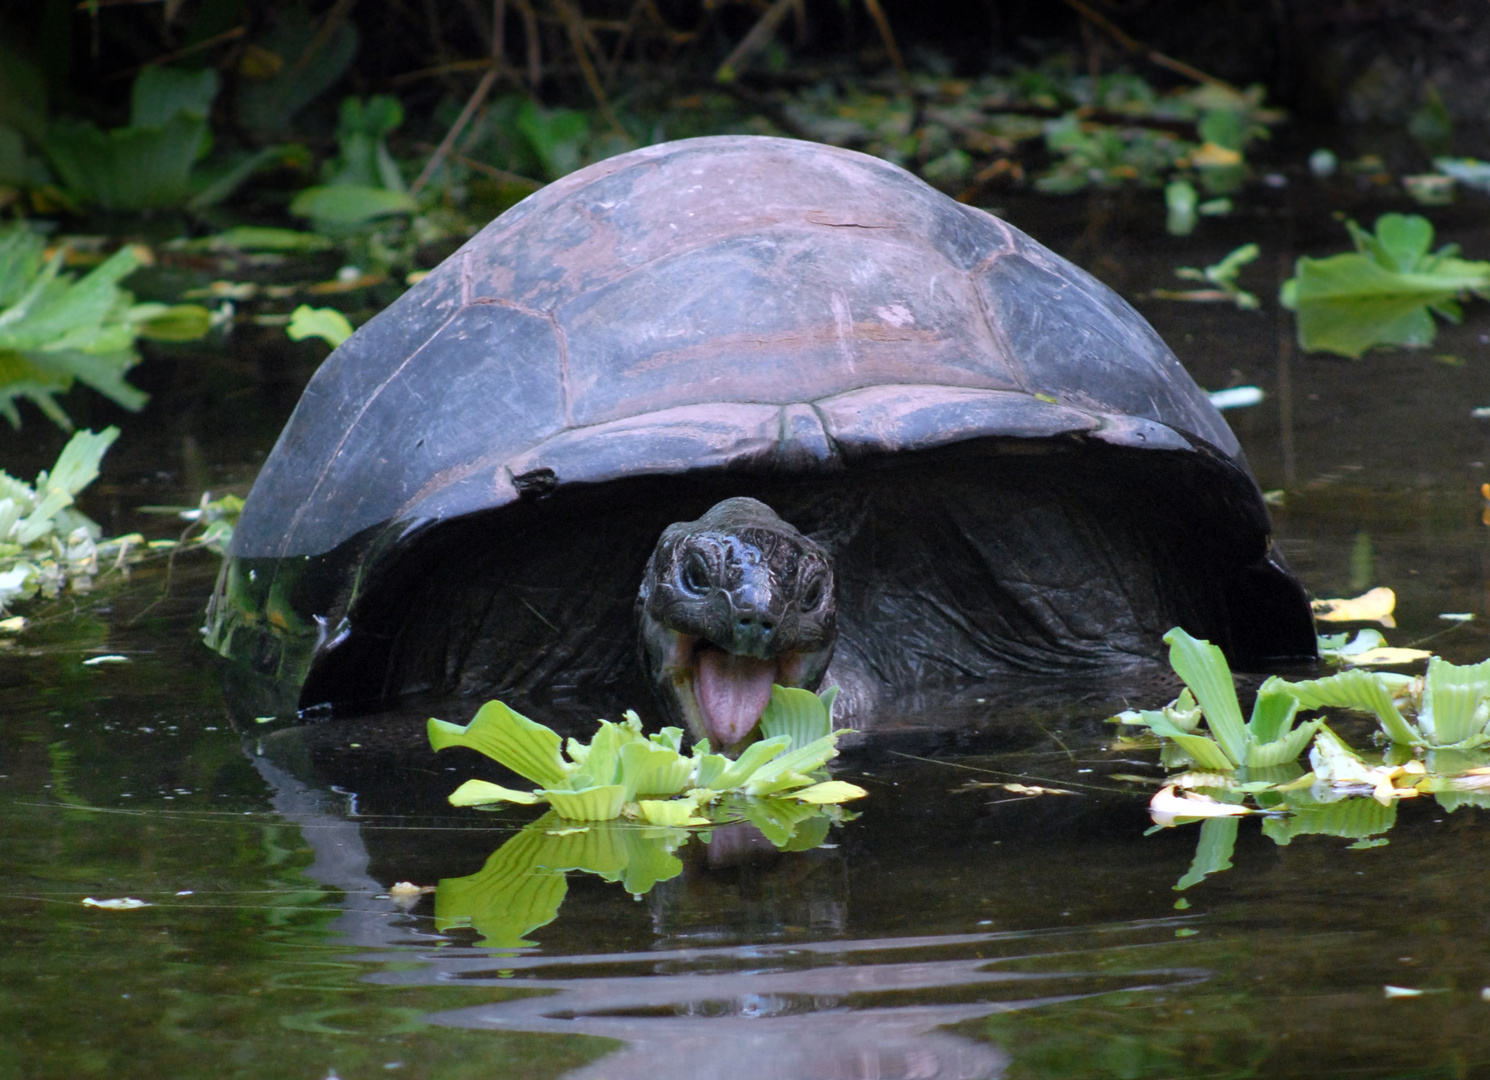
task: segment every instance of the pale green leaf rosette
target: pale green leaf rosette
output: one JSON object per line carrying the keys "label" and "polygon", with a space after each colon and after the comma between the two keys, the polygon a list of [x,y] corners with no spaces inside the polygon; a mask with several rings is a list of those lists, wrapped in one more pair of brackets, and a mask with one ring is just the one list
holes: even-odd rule
{"label": "pale green leaf rosette", "polygon": [[635,713],[629,711],[621,724],[599,721],[599,729],[588,745],[569,738],[562,756],[560,736],[497,702],[490,702],[464,727],[431,718],[427,727],[432,747],[437,750],[456,745],[476,749],[540,786],[535,792],[522,792],[477,779],[462,785],[450,798],[455,805],[476,806],[502,802],[530,804],[545,801],[567,820],[596,822],[629,816],[663,828],[719,824],[721,818],[704,816],[700,808],[715,803],[724,792],[794,799],[796,790],[813,789],[814,795],[803,803],[809,816],[819,807],[864,796],[865,792],[852,784],[827,782],[822,767],[837,754],[836,735],[831,729],[830,711],[836,687],[820,697],[807,691],[776,686],[765,717],[768,736],[746,748],[737,761],[711,752],[707,740],[701,740],[687,757],[681,753],[683,730],[673,727],[646,736]]}

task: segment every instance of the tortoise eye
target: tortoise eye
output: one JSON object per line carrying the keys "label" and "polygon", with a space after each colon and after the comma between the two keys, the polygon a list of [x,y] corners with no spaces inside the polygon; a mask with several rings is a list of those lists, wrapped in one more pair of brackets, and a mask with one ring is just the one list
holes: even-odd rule
{"label": "tortoise eye", "polygon": [[824,594],[824,582],[822,576],[815,576],[807,584],[802,592],[801,606],[804,610],[809,611],[815,610],[823,600]]}
{"label": "tortoise eye", "polygon": [[702,555],[696,552],[689,555],[685,561],[680,576],[680,582],[684,591],[695,596],[701,596],[708,592],[712,584],[708,564]]}

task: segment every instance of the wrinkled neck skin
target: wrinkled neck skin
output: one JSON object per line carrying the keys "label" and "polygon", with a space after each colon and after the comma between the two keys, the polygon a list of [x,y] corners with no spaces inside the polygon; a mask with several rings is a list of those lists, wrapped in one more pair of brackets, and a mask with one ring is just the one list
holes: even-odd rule
{"label": "wrinkled neck skin", "polygon": [[749,741],[774,684],[817,690],[832,657],[836,635],[836,589],[832,566],[823,550],[763,503],[749,498],[731,498],[718,503],[697,521],[676,523],[665,529],[647,566],[637,601],[641,661],[657,697],[672,722],[686,727],[695,739],[708,739],[714,748],[735,749]]}

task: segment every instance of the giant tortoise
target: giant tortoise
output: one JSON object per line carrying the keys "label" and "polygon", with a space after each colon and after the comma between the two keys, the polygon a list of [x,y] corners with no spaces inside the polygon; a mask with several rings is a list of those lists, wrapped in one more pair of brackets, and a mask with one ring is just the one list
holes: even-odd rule
{"label": "giant tortoise", "polygon": [[1232,431],[1148,323],[1108,287],[995,216],[955,202],[891,163],[843,149],[784,139],[727,135],[660,144],[599,162],[546,187],[500,217],[332,353],[310,382],[249,495],[209,614],[208,641],[311,706],[366,707],[424,690],[601,703],[654,689],[666,714],[724,745],[743,740],[773,681],[815,687],[825,678],[844,687],[846,710],[860,722],[964,686],[1017,687],[1026,675],[1085,680],[1155,660],[1170,625],[1213,640],[1242,667],[1315,654],[1307,598],[1271,543],[1269,515]]}

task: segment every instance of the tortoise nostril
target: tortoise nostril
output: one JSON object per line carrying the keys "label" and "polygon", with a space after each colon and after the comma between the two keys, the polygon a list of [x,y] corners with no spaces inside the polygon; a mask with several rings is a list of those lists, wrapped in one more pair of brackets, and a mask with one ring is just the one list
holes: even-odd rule
{"label": "tortoise nostril", "polygon": [[741,629],[745,630],[756,628],[768,633],[774,629],[775,623],[771,618],[752,614],[746,614],[739,617],[737,626]]}

